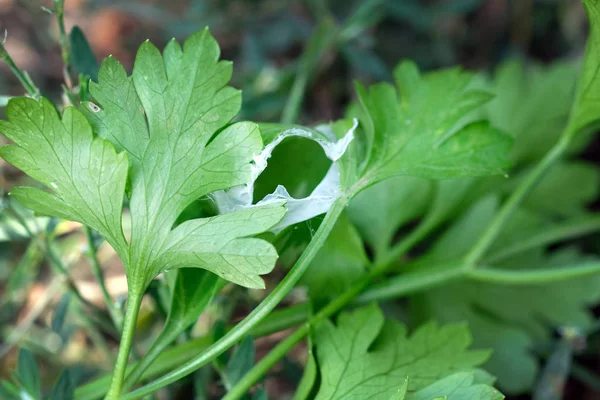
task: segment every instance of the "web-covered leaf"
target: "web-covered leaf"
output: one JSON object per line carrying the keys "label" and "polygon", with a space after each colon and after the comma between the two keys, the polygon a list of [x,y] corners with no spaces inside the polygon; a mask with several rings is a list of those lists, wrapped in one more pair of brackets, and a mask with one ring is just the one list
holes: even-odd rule
{"label": "web-covered leaf", "polygon": [[436,179],[466,176],[501,174],[508,165],[507,153],[511,143],[509,136],[489,126],[488,122],[480,121],[481,107],[491,99],[491,94],[469,86],[474,75],[456,68],[422,75],[413,63],[403,62],[396,69],[394,74],[399,93],[392,85],[385,83],[375,85],[367,89],[357,84],[358,94],[364,110],[362,123],[365,131],[364,158],[359,189],[395,175],[410,175]]}
{"label": "web-covered leaf", "polygon": [[464,325],[452,325],[440,327],[433,323],[422,326],[409,337],[404,326],[394,321],[385,321],[382,313],[375,304],[349,313],[342,313],[337,321],[337,326],[328,320],[317,326],[316,337],[317,354],[321,372],[321,384],[316,399],[377,399],[388,400],[400,390],[407,376],[409,379],[409,391],[419,390],[455,372],[471,370],[488,358],[490,352],[468,350],[471,340],[468,330]]}

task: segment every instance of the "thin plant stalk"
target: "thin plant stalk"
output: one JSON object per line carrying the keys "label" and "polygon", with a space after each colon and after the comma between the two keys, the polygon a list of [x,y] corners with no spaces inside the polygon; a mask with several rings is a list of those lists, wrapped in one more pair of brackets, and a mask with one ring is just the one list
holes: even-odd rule
{"label": "thin plant stalk", "polygon": [[143,297],[143,293],[130,291],[128,298],[127,307],[124,319],[122,335],[120,341],[118,354],[113,372],[111,384],[107,393],[106,400],[116,400],[120,399],[122,389],[124,381],[129,358],[130,350],[132,346],[138,316],[141,303]]}
{"label": "thin plant stalk", "polygon": [[64,23],[64,0],[53,0],[55,9],[54,12],[55,13],[59,30],[59,42],[61,50],[61,55],[63,63],[63,75],[67,89],[64,93],[69,93],[72,88],[71,69],[70,43],[68,35],[67,35]]}
{"label": "thin plant stalk", "polygon": [[34,98],[39,98],[40,92],[29,76],[26,72],[20,70],[14,62],[12,58],[7,51],[4,46],[4,39],[0,43],[0,58],[7,64],[11,71],[20,82],[26,91],[28,95]]}
{"label": "thin plant stalk", "polygon": [[315,29],[301,57],[290,94],[284,108],[282,117],[281,119],[282,123],[290,124],[295,122],[298,118],[307,87],[312,74],[316,69],[317,64],[324,54],[334,42],[338,32],[333,21],[329,18],[324,18]]}

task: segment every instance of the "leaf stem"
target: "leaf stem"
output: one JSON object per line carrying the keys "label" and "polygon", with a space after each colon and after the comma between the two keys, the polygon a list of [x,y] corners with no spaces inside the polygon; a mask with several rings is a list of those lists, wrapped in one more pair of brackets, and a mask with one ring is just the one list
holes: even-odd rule
{"label": "leaf stem", "polygon": [[247,316],[218,341],[206,350],[183,365],[143,387],[123,396],[123,399],[138,399],[188,375],[220,355],[249,333],[251,329],[272,311],[295,285],[302,276],[324,243],[346,205],[348,200],[345,196],[340,196],[327,213],[318,230],[301,256],[286,276],[268,296]]}
{"label": "leaf stem", "polygon": [[64,0],[54,0],[55,12],[59,30],[59,42],[61,49],[61,53],[63,64],[63,75],[68,91],[64,92],[68,94],[72,87],[70,56],[70,44],[68,36],[66,33],[64,22]]}
{"label": "leaf stem", "polygon": [[323,18],[315,29],[301,57],[295,76],[291,91],[284,109],[281,121],[286,124],[295,123],[298,118],[308,83],[312,72],[316,69],[316,65],[334,41],[338,33],[332,18]]}
{"label": "leaf stem", "polygon": [[34,98],[39,98],[40,92],[31,79],[29,75],[25,72],[20,70],[14,62],[12,58],[8,53],[4,45],[4,41],[0,39],[0,57],[9,67],[11,71],[17,78],[20,82],[28,94],[29,95]]}
{"label": "leaf stem", "polygon": [[134,337],[138,314],[143,296],[143,291],[135,290],[130,290],[123,326],[123,330],[120,342],[119,349],[110,387],[105,400],[116,400],[120,399],[131,347]]}
{"label": "leaf stem", "polygon": [[170,332],[162,331],[160,335],[155,340],[151,347],[130,372],[126,376],[122,389],[122,391],[126,392],[133,387],[143,374],[164,350],[170,343],[174,341],[177,335],[174,335]]}
{"label": "leaf stem", "polygon": [[547,172],[564,153],[567,149],[570,141],[566,135],[562,135],[560,139],[536,166],[532,172],[520,184],[503,205],[483,234],[471,249],[465,258],[465,263],[473,268],[488,249],[501,231],[508,219],[522,202],[527,195],[531,191]]}
{"label": "leaf stem", "polygon": [[558,268],[543,268],[525,271],[520,270],[487,269],[483,268],[471,269],[467,272],[467,277],[473,280],[496,284],[513,285],[535,285],[551,283],[564,280],[583,277],[595,274],[600,273],[600,263],[596,262],[591,262],[575,266]]}
{"label": "leaf stem", "polygon": [[86,235],[88,246],[87,256],[92,268],[92,271],[99,285],[107,308],[113,322],[118,331],[122,330],[123,320],[123,315],[121,309],[115,305],[107,289],[101,266],[97,256],[97,249],[94,241],[92,229],[85,225],[84,226],[84,230]]}

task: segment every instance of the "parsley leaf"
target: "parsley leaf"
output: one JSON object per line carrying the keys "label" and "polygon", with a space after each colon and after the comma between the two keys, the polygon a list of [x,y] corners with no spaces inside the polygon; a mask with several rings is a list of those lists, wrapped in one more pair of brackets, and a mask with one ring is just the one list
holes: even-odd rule
{"label": "parsley leaf", "polygon": [[500,174],[508,167],[507,153],[512,139],[507,135],[478,120],[478,113],[491,98],[491,94],[469,87],[474,75],[456,68],[422,75],[413,63],[403,62],[394,71],[395,80],[400,92],[400,99],[393,85],[385,83],[373,85],[368,90],[357,84],[357,91],[363,108],[362,121],[365,132],[364,158],[358,190],[394,175],[410,175],[438,179],[465,176]]}
{"label": "parsley leaf", "polygon": [[406,327],[395,321],[384,321],[383,314],[375,304],[349,313],[343,313],[338,317],[337,326],[326,320],[316,328],[316,342],[318,359],[323,379],[316,399],[334,399],[363,398],[387,400],[399,391],[406,377],[410,378],[409,391],[419,390],[454,372],[469,370],[485,361],[490,353],[486,351],[471,351],[467,349],[471,341],[467,328],[463,325],[455,325],[440,327],[433,323],[422,326],[408,338]]}
{"label": "parsley leaf", "polygon": [[[83,103],[81,107],[93,125],[76,109],[67,107],[61,120],[53,107],[46,99],[39,102],[27,99],[12,100],[7,114],[10,122],[3,122],[0,129],[19,146],[3,147],[1,156],[53,190],[53,194],[30,188],[14,189],[13,194],[26,205],[39,212],[85,223],[99,232],[118,252],[124,263],[130,287],[141,292],[157,274],[166,269],[185,267],[204,268],[234,283],[260,289],[265,286],[259,275],[270,272],[278,255],[272,245],[262,240],[247,238],[267,230],[281,220],[286,211],[282,202],[214,217],[188,221],[173,229],[176,219],[185,208],[197,199],[213,192],[245,183],[250,179],[252,157],[262,151],[262,139],[257,125],[245,121],[227,125],[240,109],[241,93],[226,85],[232,74],[232,63],[219,60],[219,47],[207,29],[190,36],[182,47],[173,39],[162,53],[148,41],[139,48],[131,78],[114,58],[110,57],[100,67],[98,84],[91,84],[90,91],[96,103]],[[127,242],[121,229],[122,211],[125,191],[129,197],[132,225],[131,240]]]}
{"label": "parsley leaf", "polygon": [[27,207],[42,215],[51,215],[87,224],[100,233],[122,258],[127,258],[127,244],[121,229],[122,209],[128,165],[127,156],[122,153],[118,154],[110,142],[93,136],[91,127],[83,114],[72,107],[66,109],[61,119],[53,105],[46,98],[39,101],[27,98],[14,98],[9,103],[7,109],[7,121],[0,121],[0,131],[16,144],[0,147],[0,156],[8,162],[53,190],[54,194],[48,193],[36,188],[24,187],[15,188],[10,192],[15,198]]}
{"label": "parsley leaf", "polygon": [[492,125],[514,136],[515,140],[511,150],[511,158],[515,164],[534,162],[539,161],[558,140],[567,123],[576,83],[577,71],[576,65],[572,63],[557,63],[550,66],[526,65],[517,61],[511,61],[503,64],[496,70],[493,79],[490,83],[490,91],[496,95],[486,107],[490,121]]}
{"label": "parsley leaf", "polygon": [[429,400],[433,399],[456,400],[472,399],[483,400],[501,400],[505,397],[486,382],[478,382],[477,374],[472,372],[459,372],[442,379],[434,383],[427,387],[407,396],[405,400]]}
{"label": "parsley leaf", "polygon": [[[586,206],[590,204],[597,198],[600,191],[600,170],[595,164],[578,161],[562,161],[553,166],[532,191],[524,202],[524,206],[530,209],[543,214],[568,217],[586,213]],[[504,185],[508,193],[512,190],[530,173],[530,169],[525,169]]]}
{"label": "parsley leaf", "polygon": [[583,65],[579,79],[578,87],[567,128],[567,135],[573,136],[589,128],[600,119],[599,109],[600,103],[600,79],[599,75],[600,69],[600,2],[597,0],[584,0],[583,2],[590,24],[590,33],[587,42]]}

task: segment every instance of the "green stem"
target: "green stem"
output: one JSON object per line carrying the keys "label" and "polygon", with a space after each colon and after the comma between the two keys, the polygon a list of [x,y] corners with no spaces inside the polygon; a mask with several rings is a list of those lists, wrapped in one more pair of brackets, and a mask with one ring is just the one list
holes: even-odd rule
{"label": "green stem", "polygon": [[330,46],[335,40],[337,34],[337,30],[333,21],[329,18],[324,18],[319,23],[312,35],[301,57],[289,97],[284,109],[281,121],[286,124],[294,123],[298,118],[306,89],[312,73],[316,70],[316,65]]}
{"label": "green stem", "polygon": [[179,332],[175,332],[175,336],[172,332],[167,332],[163,330],[146,353],[126,377],[125,381],[122,388],[122,392],[126,392],[133,387],[143,374],[171,342],[175,340]]}
{"label": "green stem", "polygon": [[382,284],[370,288],[356,298],[356,302],[362,304],[374,301],[383,301],[414,293],[442,285],[455,280],[461,279],[465,275],[466,269],[458,266],[452,267],[444,266],[440,268],[432,268],[425,271],[412,272],[400,275],[394,278],[388,279]]}
{"label": "green stem", "polygon": [[22,71],[17,67],[12,58],[8,53],[4,46],[4,42],[0,41],[0,57],[9,67],[11,71],[17,78],[20,82],[26,91],[31,97],[36,98],[40,97],[40,92],[31,79],[27,73]]}
{"label": "green stem", "polygon": [[347,203],[347,197],[341,196],[331,207],[313,238],[299,259],[286,276],[268,296],[262,301],[260,305],[223,337],[204,352],[178,368],[150,383],[124,396],[123,399],[138,399],[188,375],[220,355],[249,333],[252,328],[256,325],[274,309],[296,284],[302,276],[324,243]]}
{"label": "green stem", "polygon": [[503,205],[483,234],[465,257],[465,263],[472,267],[478,262],[496,238],[504,226],[508,219],[522,202],[527,195],[542,178],[545,174],[564,153],[568,147],[569,143],[569,138],[563,135],[560,139],[535,168],[517,188]]}
{"label": "green stem", "polygon": [[69,94],[72,87],[71,73],[70,54],[70,44],[68,36],[65,29],[64,20],[64,0],[54,0],[55,12],[59,30],[59,42],[61,50],[61,54],[63,63],[63,73],[65,82],[68,89],[65,93]]}
{"label": "green stem", "polygon": [[514,285],[533,285],[546,284],[569,279],[578,278],[600,273],[600,263],[587,263],[576,266],[557,268],[541,268],[529,271],[517,270],[485,269],[484,268],[472,269],[467,272],[467,277],[473,280],[495,284]]}
{"label": "green stem", "polygon": [[284,330],[307,321],[311,314],[311,308],[309,302],[294,305],[279,309],[273,312],[261,321],[261,323],[255,326],[250,333],[252,337],[260,337]]}
{"label": "green stem", "polygon": [[143,295],[143,291],[131,290],[129,294],[128,302],[123,325],[123,331],[120,342],[119,349],[110,387],[105,400],[116,400],[120,399],[122,388],[124,381],[129,355],[135,332],[137,318]]}
{"label": "green stem", "polygon": [[122,328],[123,322],[123,315],[121,309],[113,302],[106,286],[100,263],[97,256],[97,249],[94,241],[92,229],[85,225],[84,228],[88,244],[88,250],[87,255],[92,268],[92,271],[100,287],[107,309],[115,326],[119,332]]}
{"label": "green stem", "polygon": [[600,215],[586,215],[586,216],[567,221],[514,243],[512,243],[494,252],[485,258],[485,263],[495,263],[511,256],[530,249],[548,245],[566,240],[576,238],[600,230]]}

